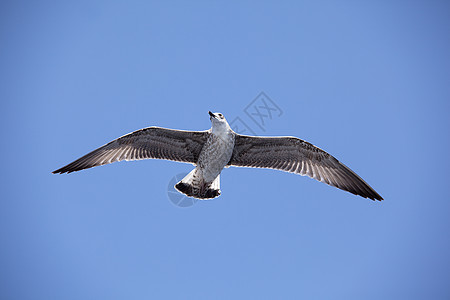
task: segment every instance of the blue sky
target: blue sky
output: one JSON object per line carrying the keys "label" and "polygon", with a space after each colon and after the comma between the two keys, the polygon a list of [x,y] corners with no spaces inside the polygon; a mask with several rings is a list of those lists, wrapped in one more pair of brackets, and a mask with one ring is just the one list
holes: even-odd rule
{"label": "blue sky", "polygon": [[[450,72],[450,7],[447,1],[313,1],[271,2],[91,1],[3,1],[0,5],[0,78],[2,153],[0,228],[0,299],[448,299],[450,295],[449,187],[448,180]],[[68,175],[51,175],[52,171],[111,140],[136,129],[154,125],[179,129],[202,130],[210,128],[208,110],[223,112],[229,121],[239,117],[257,135],[290,135],[300,137],[328,151],[359,174],[386,200],[373,202],[304,177],[271,170],[228,168],[221,175],[222,196],[215,200],[198,202],[187,208],[176,207],[168,198],[167,185],[175,175],[191,171],[192,165],[154,160],[113,164]],[[281,109],[261,127],[250,119],[245,109],[262,91]]]}

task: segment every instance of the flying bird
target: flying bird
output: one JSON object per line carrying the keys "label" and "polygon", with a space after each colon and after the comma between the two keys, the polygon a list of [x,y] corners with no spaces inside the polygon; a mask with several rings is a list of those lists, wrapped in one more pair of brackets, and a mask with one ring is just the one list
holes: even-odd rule
{"label": "flying bird", "polygon": [[65,166],[51,173],[69,173],[124,160],[161,159],[194,164],[195,168],[179,182],[174,186],[178,191],[188,196],[200,199],[210,199],[218,197],[221,193],[220,186],[220,175],[223,168],[231,166],[275,169],[310,177],[327,184],[360,196],[374,200],[384,200],[381,196],[360,177],[349,168],[321,149],[305,141],[295,137],[263,137],[240,135],[233,131],[222,113],[213,113],[209,111],[210,119],[212,124],[211,129],[203,131],[194,131],[176,130],[157,127],[149,127],[135,131],[112,141]]}

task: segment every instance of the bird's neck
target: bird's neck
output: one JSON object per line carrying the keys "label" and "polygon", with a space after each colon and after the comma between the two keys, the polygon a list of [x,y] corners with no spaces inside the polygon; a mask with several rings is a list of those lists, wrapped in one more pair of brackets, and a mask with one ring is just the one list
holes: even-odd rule
{"label": "bird's neck", "polygon": [[232,131],[228,124],[219,124],[221,125],[212,126],[211,130],[212,134],[213,134],[217,136],[228,136]]}

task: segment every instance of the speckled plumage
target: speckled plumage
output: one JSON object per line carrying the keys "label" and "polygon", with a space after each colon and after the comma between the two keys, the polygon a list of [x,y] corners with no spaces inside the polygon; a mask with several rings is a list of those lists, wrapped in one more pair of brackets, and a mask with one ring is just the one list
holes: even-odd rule
{"label": "speckled plumage", "polygon": [[233,152],[235,136],[231,130],[221,134],[217,134],[213,133],[209,135],[208,139],[203,148],[198,159],[197,166],[202,172],[204,180],[208,182],[212,182],[220,173],[230,160]]}
{"label": "speckled plumage", "polygon": [[212,125],[209,136],[200,153],[196,168],[178,183],[175,188],[186,195],[202,199],[211,199],[220,196],[220,174],[223,169],[229,162],[233,152],[235,140],[235,134],[226,121],[222,114],[217,114],[217,117],[210,113],[211,117]]}

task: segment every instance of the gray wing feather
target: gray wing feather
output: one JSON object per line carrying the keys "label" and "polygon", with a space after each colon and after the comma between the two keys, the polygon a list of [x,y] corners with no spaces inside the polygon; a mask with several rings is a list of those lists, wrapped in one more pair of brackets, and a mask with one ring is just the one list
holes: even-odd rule
{"label": "gray wing feather", "polygon": [[112,163],[117,161],[130,160],[155,159],[163,159],[196,164],[202,148],[208,137],[210,131],[190,131],[176,130],[157,127],[148,127],[128,134],[116,139],[61,168],[51,173],[69,173],[93,167]]}
{"label": "gray wing feather", "polygon": [[298,174],[310,177],[327,184],[363,197],[375,200],[382,200],[384,199],[360,177],[349,168],[340,162],[335,158],[321,149],[303,140],[293,137],[257,137],[240,135],[236,134],[234,151],[228,165],[242,167],[269,168]]}

